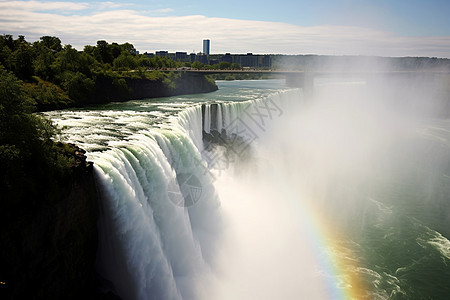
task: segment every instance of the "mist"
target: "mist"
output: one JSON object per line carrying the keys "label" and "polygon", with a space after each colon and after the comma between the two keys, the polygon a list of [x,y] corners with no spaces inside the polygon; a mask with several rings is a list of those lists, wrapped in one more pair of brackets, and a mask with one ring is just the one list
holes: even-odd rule
{"label": "mist", "polygon": [[[419,203],[423,210],[421,215],[414,213],[407,216],[429,221],[438,206],[448,208],[444,198],[435,195],[442,192],[434,192],[448,173],[449,159],[444,150],[430,153],[430,144],[444,142],[433,138],[429,128],[447,126],[449,108],[442,82],[447,78],[431,74],[377,74],[373,76],[359,75],[342,77],[336,76],[315,77],[313,96],[294,99],[281,108],[282,116],[274,120],[251,144],[245,159],[237,160],[226,172],[221,171],[215,184],[221,203],[221,209],[224,216],[224,235],[218,243],[215,269],[212,282],[203,294],[203,299],[340,299],[350,295],[357,297],[387,297],[393,293],[390,286],[384,290],[379,288],[379,280],[393,275],[384,269],[384,274],[366,264],[372,257],[358,253],[364,246],[365,235],[377,228],[388,226],[394,212]],[[418,190],[418,199],[401,199],[397,194],[389,195],[404,185]],[[437,230],[450,224],[447,217],[434,219]],[[438,173],[434,180],[426,180],[429,172]],[[421,198],[420,189],[429,191],[428,197]],[[339,258],[346,261],[336,270]],[[405,287],[399,286],[397,293],[405,293]],[[418,169],[429,171],[417,173]],[[413,172],[416,178],[408,177]],[[406,251],[400,248],[392,251]],[[352,258],[347,255],[356,252]],[[383,234],[390,234],[387,229]]]}
{"label": "mist", "polygon": [[97,270],[103,281],[103,288],[125,299],[331,299],[445,298],[448,294],[450,229],[450,166],[449,79],[447,73],[440,71],[423,71],[381,72],[377,61],[367,61],[365,67],[374,71],[356,72],[314,72],[314,88],[306,93],[299,87],[283,86],[283,80],[220,82],[221,89],[210,94],[113,104],[105,110],[54,111],[47,115],[62,126],[66,139],[86,147],[94,164],[101,197]]}

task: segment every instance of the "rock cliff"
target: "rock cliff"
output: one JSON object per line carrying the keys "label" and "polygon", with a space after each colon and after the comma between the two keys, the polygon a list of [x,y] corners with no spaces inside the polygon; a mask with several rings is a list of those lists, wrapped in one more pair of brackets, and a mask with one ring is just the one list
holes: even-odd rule
{"label": "rock cliff", "polygon": [[109,78],[99,78],[96,82],[96,86],[95,97],[93,97],[91,102],[95,104],[105,103],[113,101],[126,101],[134,99],[138,99],[164,97],[187,94],[205,93],[214,91],[218,89],[217,85],[212,81],[209,80],[202,75],[188,74],[181,74],[181,76],[167,81],[161,80],[154,80],[139,78],[125,78],[126,87],[115,84],[113,79]]}
{"label": "rock cliff", "polygon": [[60,178],[53,194],[60,195],[58,200],[29,205],[26,198],[20,206],[8,207],[8,212],[2,212],[0,235],[2,245],[0,251],[0,299],[87,299],[95,297],[95,285],[94,266],[97,248],[97,199],[92,164],[87,162],[84,151],[73,145],[69,145],[71,149],[70,153],[73,157],[72,171],[64,178]]}

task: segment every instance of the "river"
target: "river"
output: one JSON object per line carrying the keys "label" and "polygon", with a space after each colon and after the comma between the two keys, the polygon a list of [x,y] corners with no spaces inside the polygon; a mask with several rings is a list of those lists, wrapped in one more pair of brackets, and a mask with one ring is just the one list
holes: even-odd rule
{"label": "river", "polygon": [[446,299],[450,291],[450,120],[431,116],[425,109],[440,104],[423,92],[416,94],[398,92],[411,87],[371,86],[364,80],[356,78],[316,78],[314,94],[305,99],[302,89],[287,88],[282,80],[218,82],[219,90],[212,93],[114,103],[93,107],[43,113],[61,128],[60,140],[74,143],[87,150],[88,159],[94,162],[97,183],[101,194],[97,270],[104,280],[104,288],[111,290],[123,299]]}

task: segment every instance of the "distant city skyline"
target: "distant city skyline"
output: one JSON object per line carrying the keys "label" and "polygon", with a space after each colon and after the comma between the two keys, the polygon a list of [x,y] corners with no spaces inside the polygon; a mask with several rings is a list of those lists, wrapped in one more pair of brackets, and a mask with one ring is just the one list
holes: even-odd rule
{"label": "distant city skyline", "polygon": [[0,1],[0,34],[24,35],[28,41],[33,41],[44,35],[58,36],[64,44],[70,44],[80,50],[86,45],[93,45],[98,40],[121,43],[130,42],[141,52],[171,51],[201,52],[204,36],[214,42],[214,48],[210,54],[219,53],[303,54],[399,56],[418,56],[450,58],[450,0],[396,0],[368,0],[364,1],[350,0],[296,1],[280,0],[276,2],[242,1],[230,0],[225,3],[205,1],[184,1],[176,0],[156,1],[133,0],[129,2],[113,1],[86,2],[81,0],[41,1]]}

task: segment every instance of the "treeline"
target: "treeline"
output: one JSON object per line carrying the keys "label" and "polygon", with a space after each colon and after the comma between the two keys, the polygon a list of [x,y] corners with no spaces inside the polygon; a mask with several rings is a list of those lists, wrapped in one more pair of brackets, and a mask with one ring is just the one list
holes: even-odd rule
{"label": "treeline", "polygon": [[43,203],[52,203],[58,201],[61,197],[59,185],[71,175],[71,168],[75,165],[74,150],[66,145],[55,143],[52,139],[56,131],[50,122],[32,113],[35,109],[33,100],[29,97],[22,81],[17,78],[14,74],[0,65],[0,183],[2,212],[0,216],[0,225],[11,216],[14,216],[17,211],[25,211]]}
{"label": "treeline", "polygon": [[184,66],[191,67],[194,69],[197,69],[202,70],[200,69],[209,70],[238,70],[242,69],[241,65],[237,63],[223,62],[221,62],[211,65],[200,63],[199,61],[195,61],[191,63],[187,62],[183,63]]}
{"label": "treeline", "polygon": [[162,81],[169,87],[173,86],[173,81],[180,75],[163,73],[158,71],[146,72],[147,68],[153,70],[176,68],[183,65],[179,62],[176,62],[168,58],[158,56],[151,58],[141,55],[136,55],[136,50],[132,44],[128,43],[121,44],[98,41],[95,46],[86,45],[82,51],[78,51],[70,45],[63,45],[58,37],[44,36],[38,41],[31,43],[26,41],[23,35],[15,39],[10,35],[2,35],[0,39],[0,64],[24,82],[25,93],[35,102],[37,111],[62,108],[73,106],[78,106],[91,103],[94,98],[99,96],[96,92],[96,82],[109,80],[120,93],[131,93],[126,83],[126,78],[143,78]]}
{"label": "treeline", "polygon": [[23,82],[0,64],[0,205],[0,235],[2,239],[2,251],[0,251],[0,277],[2,284],[0,291],[0,299],[23,299],[44,297],[48,299],[57,299],[64,297],[71,299],[85,299],[87,295],[94,294],[90,281],[94,263],[96,247],[96,204],[93,177],[91,165],[86,162],[82,150],[73,145],[54,142],[55,129],[48,120],[44,119],[33,113],[35,104],[33,99],[29,97]]}
{"label": "treeline", "polygon": [[[63,47],[58,38],[44,37],[38,42],[31,44],[21,37],[15,40],[10,36],[0,36],[0,203],[2,208],[0,212],[0,236],[2,236],[2,251],[0,251],[0,277],[2,284],[0,291],[0,298],[5,299],[43,297],[49,295],[49,287],[52,282],[58,282],[58,287],[50,289],[58,295],[74,293],[86,294],[91,292],[85,283],[93,266],[90,260],[85,259],[87,251],[93,250],[95,255],[96,242],[89,244],[88,240],[95,236],[95,210],[89,209],[89,205],[96,207],[96,203],[78,199],[73,203],[78,203],[80,207],[77,211],[72,204],[65,201],[77,187],[82,192],[78,193],[84,197],[82,182],[87,182],[88,175],[92,176],[92,170],[86,162],[82,150],[72,145],[55,142],[56,130],[51,122],[34,113],[37,106],[52,102],[62,105],[74,102],[75,96],[89,91],[95,79],[90,55],[80,53],[69,46]],[[80,282],[75,289],[67,288],[71,282]],[[80,217],[78,222],[71,216]],[[68,207],[67,212],[61,207]]]}

